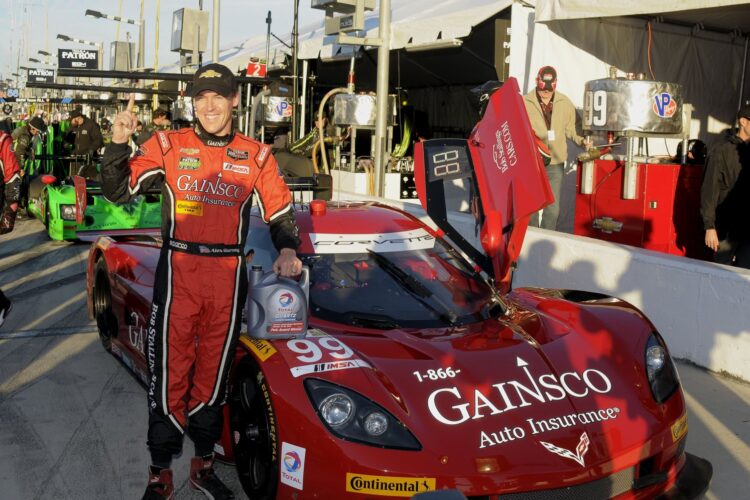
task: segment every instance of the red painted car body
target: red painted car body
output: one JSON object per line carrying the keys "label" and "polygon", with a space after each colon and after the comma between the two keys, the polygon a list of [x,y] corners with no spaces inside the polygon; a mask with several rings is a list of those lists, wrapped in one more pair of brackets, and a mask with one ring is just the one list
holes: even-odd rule
{"label": "red painted car body", "polygon": [[[368,201],[296,207],[302,243],[299,253],[310,268],[310,331],[304,339],[262,340],[242,336],[233,368],[224,435],[216,450],[227,460],[236,460],[243,485],[250,498],[354,498],[405,497],[435,489],[456,489],[469,498],[613,498],[696,497],[709,486],[711,465],[684,452],[687,433],[686,405],[669,355],[653,325],[630,304],[598,294],[565,290],[517,289],[500,295],[499,288],[509,288],[511,264],[516,260],[529,215],[549,202],[549,190],[513,80],[493,96],[489,110],[468,142],[437,141],[425,145],[417,154],[416,180],[425,207],[440,228],[437,232],[403,210]],[[145,381],[146,373],[144,351],[154,272],[160,249],[158,233],[101,236],[92,246],[88,264],[89,312],[97,319],[105,345]],[[478,229],[476,241],[444,217],[451,188],[463,192]],[[253,262],[267,269],[274,257],[267,228],[254,216],[249,240],[255,252]],[[662,354],[663,365],[650,380],[645,357],[650,348]],[[335,426],[339,405],[347,396],[356,410],[347,422]],[[473,258],[468,262],[454,247]],[[389,428],[378,436],[383,421]]]}

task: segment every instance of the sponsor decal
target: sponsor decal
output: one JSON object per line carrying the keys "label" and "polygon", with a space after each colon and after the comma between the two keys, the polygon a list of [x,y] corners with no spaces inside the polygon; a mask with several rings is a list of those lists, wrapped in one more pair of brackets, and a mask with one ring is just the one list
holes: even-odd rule
{"label": "sponsor decal", "polygon": [[270,150],[270,146],[263,146],[260,151],[257,157],[257,159],[258,163],[263,164]]}
{"label": "sponsor decal", "polygon": [[199,78],[221,78],[221,74],[215,70],[211,69],[206,71],[199,76]]}
{"label": "sponsor decal", "polygon": [[148,397],[149,407],[153,410],[157,408],[156,397],[157,386],[156,355],[156,327],[159,310],[159,304],[152,304],[152,307],[149,319],[149,324],[147,342],[147,352],[148,372],[150,376],[148,383]]}
{"label": "sponsor decal", "polygon": [[411,477],[381,476],[376,476],[351,473],[347,473],[346,480],[346,491],[356,493],[383,496],[410,497],[418,493],[436,490],[436,478],[426,477],[417,478]]}
{"label": "sponsor decal", "polygon": [[297,320],[297,316],[301,306],[300,302],[291,292],[280,290],[272,295],[270,302],[272,304],[276,304],[276,306],[273,310],[268,312],[271,318],[271,321],[293,321]]}
{"label": "sponsor decal", "polygon": [[161,146],[162,150],[166,153],[171,147],[171,145],[165,133],[161,132],[157,132],[157,135],[159,139]]}
{"label": "sponsor decal", "polygon": [[201,164],[201,159],[197,157],[180,157],[177,168],[179,170],[196,170],[200,168]]}
{"label": "sponsor decal", "polygon": [[449,368],[429,369],[423,373],[416,371],[412,372],[415,377],[416,377],[418,382],[421,383],[427,381],[435,381],[444,379],[449,378],[454,378],[461,373],[461,369],[454,369],[451,367],[447,367]]}
{"label": "sponsor decal", "polygon": [[687,433],[688,429],[688,417],[686,413],[674,423],[671,427],[671,431],[673,442],[677,442],[679,440]]}
{"label": "sponsor decal", "polygon": [[204,193],[211,195],[216,195],[231,198],[242,199],[244,194],[244,187],[228,183],[222,181],[221,174],[219,174],[216,180],[194,178],[191,174],[182,174],[177,179],[177,188],[181,191],[188,191]]}
{"label": "sponsor decal", "polygon": [[83,50],[69,49],[71,50],[60,51],[62,59],[72,59],[89,60],[93,60],[97,58],[97,54],[96,51],[88,50]]}
{"label": "sponsor decal", "polygon": [[178,200],[176,203],[176,213],[181,214],[195,216],[203,216],[203,205],[201,202],[191,201]]}
{"label": "sponsor decal", "polygon": [[623,223],[616,220],[610,217],[602,217],[594,219],[593,224],[593,229],[598,229],[603,232],[608,234],[612,234],[614,232],[620,232],[622,229]]}
{"label": "sponsor decal", "polygon": [[264,340],[248,338],[249,337],[240,337],[241,342],[253,352],[260,361],[265,361],[276,353],[277,351],[270,342]]}
{"label": "sponsor decal", "polygon": [[675,113],[677,109],[677,102],[669,92],[663,92],[653,96],[652,111],[658,116],[662,118],[671,118]]}
{"label": "sponsor decal", "polygon": [[299,490],[303,490],[304,484],[304,475],[305,457],[306,449],[283,441],[282,446],[281,455],[282,457],[280,471],[280,478],[281,482]]}
{"label": "sponsor decal", "polygon": [[227,148],[227,156],[233,159],[238,160],[245,160],[249,159],[249,151],[230,148]]}
{"label": "sponsor decal", "polygon": [[417,230],[377,234],[345,234],[309,233],[312,245],[316,253],[321,254],[348,253],[365,253],[372,251],[380,253],[426,249],[434,248],[435,238],[422,228]]}
{"label": "sponsor decal", "polygon": [[145,353],[145,334],[146,330],[139,323],[139,316],[134,312],[130,312],[131,322],[128,326],[128,339],[131,345],[140,353]]}
{"label": "sponsor decal", "polygon": [[263,400],[266,407],[267,420],[268,424],[268,436],[271,443],[272,452],[271,459],[271,463],[276,463],[278,459],[278,441],[275,415],[271,401],[270,392],[266,383],[262,372],[258,372],[256,376],[256,380],[263,396]]}
{"label": "sponsor decal", "polygon": [[224,139],[205,139],[205,144],[212,147],[221,147],[226,146],[228,140]]}
{"label": "sponsor decal", "polygon": [[297,378],[304,375],[308,375],[318,373],[343,370],[357,368],[371,368],[370,364],[364,360],[360,359],[353,359],[349,360],[337,361],[300,366],[291,368],[291,373],[293,377]]}
{"label": "sponsor decal", "polygon": [[80,130],[81,135],[88,135],[88,131],[85,129],[81,129],[83,130]]}
{"label": "sponsor decal", "polygon": [[547,442],[541,441],[540,442],[547,450],[562,457],[567,458],[576,462],[583,467],[585,467],[584,457],[589,448],[590,441],[586,432],[583,432],[580,437],[579,442],[574,453],[571,451]]}
{"label": "sponsor decal", "polygon": [[250,174],[250,166],[237,165],[225,162],[223,164],[223,171],[229,171],[241,174]]}
{"label": "sponsor decal", "polygon": [[180,153],[188,155],[196,155],[200,153],[200,150],[197,148],[181,148],[179,151]]}
{"label": "sponsor decal", "polygon": [[283,351],[293,377],[297,377],[307,374],[358,368],[371,368],[371,365],[357,356],[354,351],[340,340],[317,330],[309,330],[305,338],[291,339],[286,342],[287,351]]}
{"label": "sponsor decal", "polygon": [[507,121],[502,123],[500,130],[495,131],[495,142],[492,147],[493,160],[497,168],[504,174],[509,168],[515,166],[518,161],[509,125]]}
{"label": "sponsor decal", "polygon": [[198,245],[198,250],[200,254],[224,254],[239,255],[239,250],[235,247],[211,247],[204,245]]}

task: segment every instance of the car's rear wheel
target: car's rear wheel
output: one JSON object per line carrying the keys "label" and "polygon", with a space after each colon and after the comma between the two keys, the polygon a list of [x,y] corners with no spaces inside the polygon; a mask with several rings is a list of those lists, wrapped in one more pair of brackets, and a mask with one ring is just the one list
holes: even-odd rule
{"label": "car's rear wheel", "polygon": [[276,498],[277,479],[279,475],[277,440],[275,429],[278,424],[275,419],[270,397],[270,391],[264,377],[255,364],[248,359],[242,362],[237,368],[230,408],[233,449],[237,471],[244,490],[249,498],[260,500]]}
{"label": "car's rear wheel", "polygon": [[111,346],[112,338],[116,336],[118,327],[117,320],[112,309],[112,297],[108,271],[106,263],[103,258],[96,262],[94,273],[94,283],[92,296],[94,315],[97,325],[101,342],[103,346],[106,350],[110,350]]}

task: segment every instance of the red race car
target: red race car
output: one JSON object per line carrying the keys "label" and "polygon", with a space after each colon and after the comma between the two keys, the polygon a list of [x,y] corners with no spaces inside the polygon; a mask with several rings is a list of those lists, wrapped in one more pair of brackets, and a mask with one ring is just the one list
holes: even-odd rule
{"label": "red race car", "polygon": [[[407,497],[433,490],[454,489],[471,499],[519,498],[695,498],[707,489],[712,473],[711,464],[684,451],[688,427],[686,408],[677,372],[662,337],[638,309],[616,298],[582,291],[522,288],[510,290],[511,275],[531,214],[551,201],[549,186],[514,79],[493,94],[485,114],[468,140],[435,139],[418,145],[415,157],[415,178],[421,201],[437,230],[399,209],[373,202],[313,202],[296,206],[302,244],[299,255],[309,270],[309,330],[302,338],[266,340],[242,336],[233,366],[223,436],[215,451],[234,464],[249,498],[346,498]],[[103,344],[145,381],[147,373],[144,351],[155,267],[162,243],[157,232],[101,235],[90,248],[87,274],[90,314],[96,319]],[[252,264],[269,270],[275,254],[268,230],[257,214],[250,230],[249,245],[254,251]]]}

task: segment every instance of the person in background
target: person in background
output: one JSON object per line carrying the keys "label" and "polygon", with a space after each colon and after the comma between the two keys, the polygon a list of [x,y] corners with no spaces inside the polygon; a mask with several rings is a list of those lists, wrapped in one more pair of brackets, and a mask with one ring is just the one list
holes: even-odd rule
{"label": "person in background", "polygon": [[[21,176],[20,168],[15,155],[12,150],[12,137],[4,132],[0,132],[0,210],[0,235],[9,233],[13,230],[18,207],[18,200],[20,196]],[[0,327],[5,321],[12,305],[10,301],[0,289]]]}
{"label": "person in background", "polygon": [[38,116],[34,116],[28,123],[17,128],[12,132],[13,146],[14,152],[19,165],[23,169],[25,161],[29,157],[33,158],[33,150],[32,145],[34,137],[42,132],[46,131],[47,127],[43,119]]}
{"label": "person in background", "polygon": [[72,153],[78,155],[94,155],[98,149],[103,146],[103,139],[100,127],[92,120],[87,117],[79,109],[75,109],[70,113],[71,133],[75,133],[74,145]]}
{"label": "person in background", "polygon": [[151,456],[148,484],[143,499],[173,498],[174,488],[170,466],[173,456],[180,453],[185,432],[196,446],[189,477],[190,485],[215,500],[233,498],[233,494],[214,472],[214,445],[221,435],[229,372],[239,334],[241,311],[247,295],[246,242],[253,199],[259,206],[262,219],[268,224],[278,256],[272,267],[276,273],[287,277],[299,275],[303,266],[295,253],[300,243],[289,190],[281,177],[270,147],[241,134],[232,123],[232,111],[240,101],[235,76],[226,66],[214,63],[201,67],[193,76],[191,91],[197,121],[192,129],[156,132],[132,157],[128,142],[136,127],[132,96],[127,110],[115,116],[112,142],[105,150],[101,171],[103,195],[112,202],[127,201],[160,180],[164,202],[162,226],[163,245],[156,270],[147,348],[150,380],[148,445]]}
{"label": "person in background", "polygon": [[557,79],[556,70],[551,66],[544,66],[538,70],[535,89],[524,95],[524,103],[535,135],[549,148],[551,156],[550,164],[546,166],[547,175],[555,198],[555,202],[543,209],[540,223],[539,213],[532,215],[530,225],[552,230],[556,230],[560,209],[560,199],[563,181],[564,165],[568,155],[567,146],[567,138],[587,150],[592,145],[576,132],[576,110],[570,99],[562,93],[556,91]]}
{"label": "person in background", "polygon": [[162,131],[170,130],[171,126],[171,114],[169,111],[162,108],[158,108],[153,111],[152,120],[151,124],[143,128],[143,130],[139,133],[135,142],[139,146],[144,143],[157,131],[161,130]]}
{"label": "person in background", "polygon": [[738,111],[738,126],[736,132],[726,134],[711,149],[707,157],[701,193],[701,213],[705,235],[705,245],[714,252],[714,258],[716,262],[750,269],[750,223],[747,219],[750,215],[750,105],[745,105]]}

